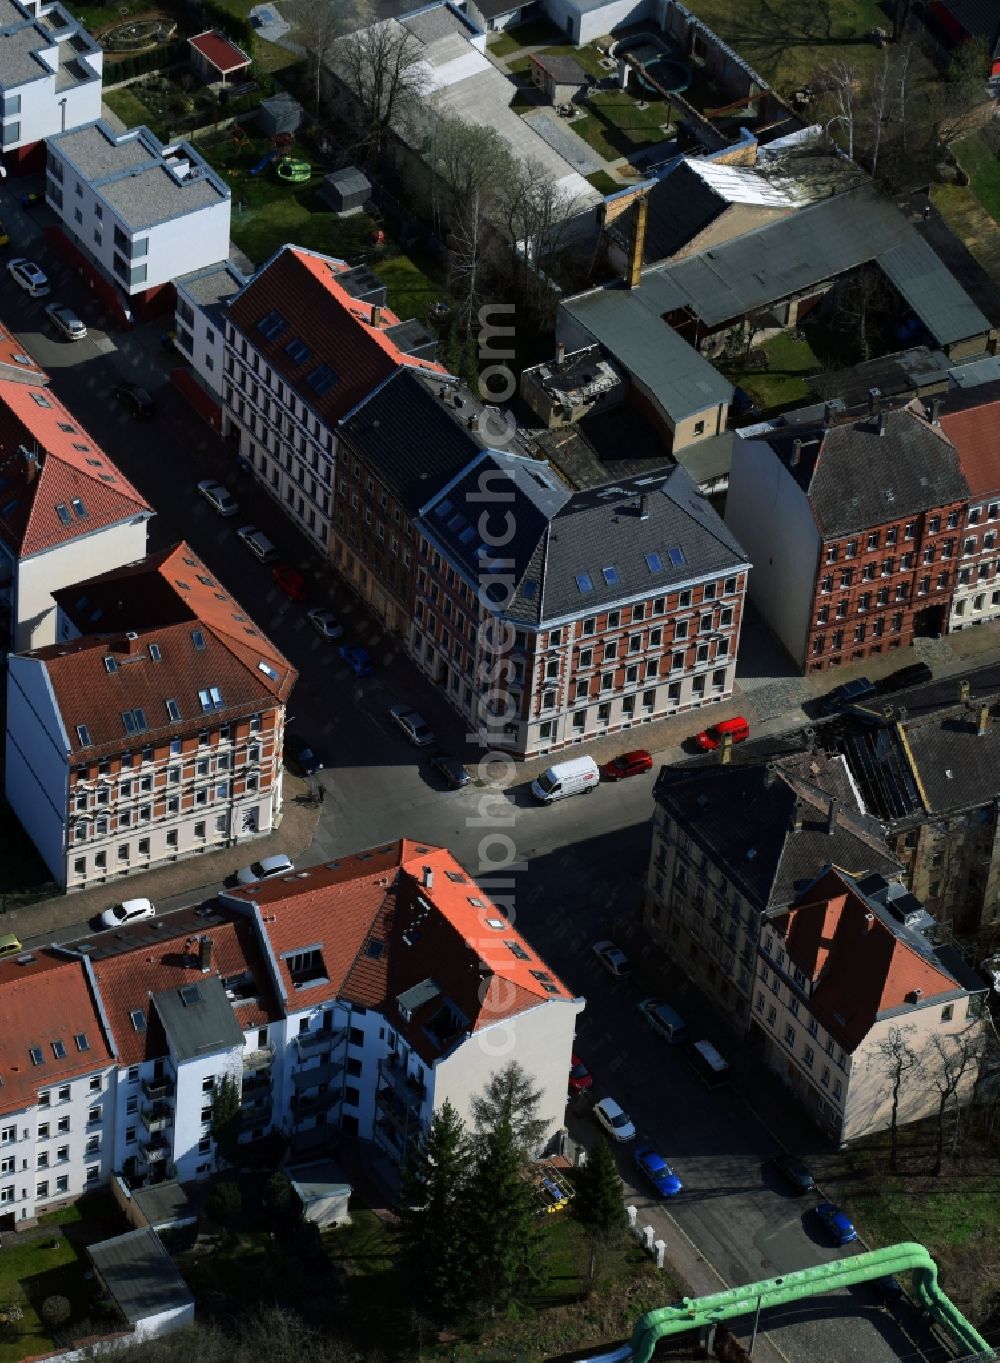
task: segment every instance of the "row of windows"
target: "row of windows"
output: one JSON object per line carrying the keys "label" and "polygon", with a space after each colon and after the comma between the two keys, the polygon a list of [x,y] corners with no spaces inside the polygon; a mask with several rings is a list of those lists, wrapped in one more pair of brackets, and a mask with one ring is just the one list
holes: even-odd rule
{"label": "row of windows", "polygon": [[[298,398],[293,388],[278,377],[272,385],[272,370],[248,344],[245,338],[237,340],[234,327],[230,324],[227,328],[227,341],[240,355],[254,375],[262,379],[263,385],[289,415],[299,421],[315,440],[323,442],[327,453],[333,454],[335,450],[334,436],[320,421],[302,399]],[[244,388],[248,377],[246,369],[236,366],[233,355],[229,354],[226,361],[226,371]]]}
{"label": "row of windows", "polygon": [[[883,536],[882,531],[871,531],[865,537],[865,552],[877,551],[884,546],[892,546],[898,544],[900,526],[888,527]],[[855,537],[842,544],[829,544],[826,550],[826,563],[837,563],[842,547],[845,560],[855,558],[860,551],[861,538]],[[927,521],[927,533],[934,534],[941,532],[943,522],[950,529],[957,529],[962,513],[956,509],[950,512],[944,522],[939,514],[932,515]],[[907,541],[916,539],[917,523],[911,520],[903,525],[903,539]],[[970,523],[977,523],[982,508],[975,508],[975,519],[971,510],[969,516]],[[989,519],[997,519],[997,503],[992,503],[990,509]]]}
{"label": "row of windows", "polygon": [[[165,787],[204,778],[229,771],[236,766],[238,760],[235,754],[224,752],[213,758],[201,758],[185,767],[175,766],[167,768],[164,780],[155,779],[151,773],[136,779],[119,773],[117,790],[112,786],[113,777],[93,790],[77,788],[74,798],[74,809],[85,810],[95,805],[102,807],[121,800],[131,799],[134,795],[162,791]],[[249,764],[259,763],[261,756],[261,746],[253,744],[246,749],[245,762]]]}
{"label": "row of windows", "polygon": [[[821,655],[825,650],[828,638],[831,652],[836,653],[844,646],[846,630],[837,628],[828,635],[823,634],[815,636],[812,642],[812,654]],[[871,621],[870,637],[875,640],[883,638],[886,628],[886,617],[880,616]],[[868,621],[862,621],[855,626],[853,632],[853,642],[858,643],[864,642],[868,634]],[[902,630],[903,618],[902,614],[894,614],[889,621],[889,627],[892,633],[898,633]]]}
{"label": "row of windows", "polygon": [[[94,874],[99,875],[106,873],[108,866],[108,851],[102,850],[94,853],[93,864]],[[116,861],[124,865],[129,863],[133,854],[131,841],[118,844],[116,851]],[[73,870],[75,877],[85,877],[88,873],[88,857],[81,856],[74,859]],[[136,855],[141,858],[151,856],[151,839],[139,838],[136,845]],[[214,826],[215,834],[226,834],[229,828],[229,814],[223,814],[216,817]],[[168,849],[177,849],[179,845],[179,833],[177,829],[168,829],[164,840]],[[256,811],[247,811],[244,815],[244,832],[256,831]],[[202,841],[207,838],[207,824],[202,820],[193,825],[193,836]],[[247,823],[248,815],[252,815],[252,828]]]}
{"label": "row of windows", "polygon": [[[171,740],[166,750],[156,751],[153,745],[147,745],[136,751],[123,751],[118,759],[123,772],[139,765],[167,760],[171,757],[183,755],[183,739],[179,737]],[[198,733],[198,747],[213,747],[231,740],[233,733],[233,725],[225,724],[215,731],[203,730]],[[97,764],[97,777],[111,776],[111,758],[103,758]],[[258,713],[249,718],[250,735],[259,734],[262,728],[262,715]],[[89,780],[90,767],[85,764],[75,766],[73,774],[77,780]],[[247,751],[247,761],[259,760],[260,748],[250,740],[251,744]],[[233,740],[237,743],[243,740]]]}

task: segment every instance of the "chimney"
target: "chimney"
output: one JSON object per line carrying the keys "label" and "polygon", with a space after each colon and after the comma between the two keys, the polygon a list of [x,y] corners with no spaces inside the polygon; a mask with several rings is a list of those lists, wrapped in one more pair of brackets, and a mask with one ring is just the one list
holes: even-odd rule
{"label": "chimney", "polygon": [[764,783],[766,788],[770,789],[774,784],[776,777],[776,769],[772,763],[768,763],[765,769]]}
{"label": "chimney", "polygon": [[839,802],[835,799],[831,799],[828,809],[827,822],[827,835],[832,836],[835,834],[837,826],[837,816],[839,808]]}
{"label": "chimney", "polygon": [[730,763],[733,743],[732,734],[727,732],[723,737],[720,752],[720,760],[721,764],[726,765]]}
{"label": "chimney", "polygon": [[40,468],[40,458],[37,453],[27,450],[22,445],[21,450],[25,460],[25,482],[30,486],[35,480]]}
{"label": "chimney", "polygon": [[373,304],[371,314],[371,325],[374,327],[380,327],[382,323],[382,309],[381,305]]}
{"label": "chimney", "polygon": [[127,631],[125,635],[125,650],[129,655],[133,655],[137,652],[139,636],[137,632],[133,631]]}
{"label": "chimney", "polygon": [[874,387],[869,389],[868,394],[868,407],[869,415],[873,417],[876,415],[879,409],[879,404],[881,396],[880,388]]}
{"label": "chimney", "polygon": [[433,888],[434,880],[434,875],[433,868],[425,865],[422,869],[422,883],[424,888],[429,890]]}
{"label": "chimney", "polygon": [[870,911],[865,913],[864,918],[864,931],[866,935],[871,932],[875,921],[875,915]]}
{"label": "chimney", "polygon": [[964,704],[969,700],[970,692],[970,682],[964,679],[959,682],[959,702]]}
{"label": "chimney", "polygon": [[883,411],[879,411],[877,419],[877,426],[878,434],[881,438],[885,435],[886,429],[886,413]]}
{"label": "chimney", "polygon": [[826,429],[832,424],[833,416],[833,403],[829,401],[824,403],[823,418],[823,424]]}
{"label": "chimney", "polygon": [[801,457],[802,439],[796,438],[793,442],[791,454],[789,460],[789,464],[790,468],[794,468],[798,466]]}
{"label": "chimney", "polygon": [[199,962],[201,973],[208,974],[211,968],[212,944],[212,939],[207,936],[203,936],[198,939],[199,951]]}
{"label": "chimney", "polygon": [[977,736],[982,737],[986,734],[990,726],[990,708],[989,704],[984,704],[979,707],[977,729]]}
{"label": "chimney", "polygon": [[628,265],[627,285],[630,289],[635,288],[640,284],[648,220],[648,201],[644,195],[637,200],[635,222]]}
{"label": "chimney", "polygon": [[931,399],[929,406],[929,418],[931,425],[940,426],[940,413],[943,403],[943,397],[937,396]]}
{"label": "chimney", "polygon": [[564,341],[557,341],[556,346],[555,362],[557,366],[561,366],[565,360],[566,350],[566,345]]}
{"label": "chimney", "polygon": [[644,493],[640,496],[639,507],[639,519],[644,520],[649,518],[650,502],[649,494]]}

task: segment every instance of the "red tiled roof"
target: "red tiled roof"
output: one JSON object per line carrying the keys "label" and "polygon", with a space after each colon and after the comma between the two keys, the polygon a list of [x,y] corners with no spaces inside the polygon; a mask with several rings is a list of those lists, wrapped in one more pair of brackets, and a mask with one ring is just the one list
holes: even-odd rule
{"label": "red tiled roof", "polygon": [[[114,1064],[82,961],[67,959],[49,950],[33,951],[34,960],[22,965],[9,958],[0,967],[0,1112],[19,1111],[35,1102],[38,1090]],[[75,1043],[77,1034],[84,1034],[89,1048],[82,1052]],[[33,1064],[30,1054],[31,1047],[40,1048],[42,1063]],[[52,1044],[61,1041],[66,1055],[57,1059]]]}
{"label": "red tiled roof", "polygon": [[20,382],[34,382],[42,386],[49,382],[48,375],[7,328],[0,322],[0,365],[10,372],[4,372],[1,377]]}
{"label": "red tiled roof", "polygon": [[189,43],[219,71],[224,74],[251,65],[251,58],[238,47],[216,30],[210,30],[189,39]]}
{"label": "red tiled roof", "polygon": [[[287,701],[298,672],[242,610],[184,541],[171,549],[58,592],[54,597],[80,630],[88,631],[100,620],[101,633],[43,647],[27,655],[44,663],[74,750],[79,747],[74,728],[86,723],[92,741],[86,752],[98,752],[106,746],[117,752],[126,737],[121,713],[139,707],[144,710],[150,735],[189,731],[204,724],[206,715],[198,694],[215,686],[221,694],[222,706],[209,712],[214,720],[223,721]],[[170,719],[166,705],[168,698],[177,702],[180,721]],[[113,656],[118,666],[109,673],[104,659]],[[149,650],[154,643],[161,655],[154,661]],[[198,632],[204,646],[199,648],[193,636]],[[137,638],[128,641],[125,630],[131,630]]]}
{"label": "red tiled roof", "polygon": [[[246,1031],[277,1019],[280,1014],[251,922],[240,919],[211,924],[186,916],[175,935],[108,958],[92,960],[93,972],[122,1066],[165,1055],[166,1043],[151,1004],[151,995],[204,978],[198,958],[197,938],[211,939],[210,973],[224,979],[249,973],[257,986],[257,997],[237,1005],[234,1010],[239,1025]],[[145,1031],[137,1032],[130,1017],[136,1009],[148,1019]]]}
{"label": "red tiled roof", "polygon": [[[284,246],[230,302],[229,315],[284,379],[290,382],[327,424],[334,423],[402,365],[446,374],[443,365],[404,353],[384,331],[399,322],[398,317],[383,306],[378,324],[373,321],[373,305],[352,297],[335,278],[349,267],[343,261],[298,247]],[[336,378],[325,392],[317,392],[308,382],[309,375],[322,364],[328,367]],[[288,324],[270,341],[258,330],[258,324],[273,311]],[[304,359],[294,360],[286,348],[297,337],[309,350]]]}
{"label": "red tiled roof", "polygon": [[952,979],[894,933],[869,906],[845,876],[834,867],[807,891],[809,898],[775,921],[776,929],[783,934],[789,958],[814,984],[809,1006],[826,1029],[846,1051],[855,1051],[880,1014],[916,1001],[909,997],[918,989],[917,1000],[955,993],[957,986]]}
{"label": "red tiled roof", "polygon": [[1000,400],[961,410],[942,413],[940,417],[941,428],[957,450],[960,466],[974,497],[996,493],[1000,488],[1000,447],[997,440],[997,432],[1000,427]]}
{"label": "red tiled roof", "polygon": [[41,382],[26,383],[0,377],[0,474],[5,480],[0,491],[0,533],[20,559],[91,534],[103,527],[129,520],[139,514],[154,514],[146,501],[48,387]]}

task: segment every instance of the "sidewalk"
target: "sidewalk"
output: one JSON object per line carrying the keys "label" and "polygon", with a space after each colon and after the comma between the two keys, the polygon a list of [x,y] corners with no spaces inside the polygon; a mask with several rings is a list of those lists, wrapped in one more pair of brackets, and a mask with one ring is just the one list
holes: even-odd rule
{"label": "sidewalk", "polygon": [[282,851],[294,860],[309,849],[320,814],[319,807],[298,802],[307,791],[307,783],[285,771],[281,827],[263,838],[253,838],[218,851],[207,852],[137,874],[111,878],[103,885],[80,892],[57,896],[48,901],[8,911],[0,920],[4,932],[14,932],[23,942],[30,938],[42,938],[69,924],[93,917],[122,898],[148,897],[155,904],[179,895],[215,889],[236,867]]}

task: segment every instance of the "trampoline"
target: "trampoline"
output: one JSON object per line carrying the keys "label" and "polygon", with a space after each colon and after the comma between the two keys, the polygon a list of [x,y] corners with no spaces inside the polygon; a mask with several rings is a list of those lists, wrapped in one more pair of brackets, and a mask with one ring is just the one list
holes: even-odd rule
{"label": "trampoline", "polygon": [[656,86],[637,76],[643,86],[654,93],[681,94],[690,86],[693,77],[691,69],[685,61],[673,55],[652,41],[645,41],[626,49],[620,49],[621,55],[629,55],[639,62],[644,70],[656,81]]}

